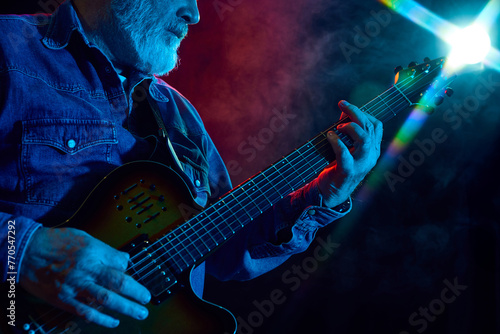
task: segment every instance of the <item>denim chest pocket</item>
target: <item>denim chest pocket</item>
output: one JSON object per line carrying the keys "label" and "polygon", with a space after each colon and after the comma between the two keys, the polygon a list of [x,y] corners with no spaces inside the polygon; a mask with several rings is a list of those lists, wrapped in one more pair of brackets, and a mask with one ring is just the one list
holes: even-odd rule
{"label": "denim chest pocket", "polygon": [[86,196],[98,182],[111,168],[110,164],[112,145],[118,143],[114,123],[104,120],[54,119],[37,119],[22,121],[21,166],[24,174],[26,198],[26,202],[56,206],[61,205],[69,209],[77,208]]}

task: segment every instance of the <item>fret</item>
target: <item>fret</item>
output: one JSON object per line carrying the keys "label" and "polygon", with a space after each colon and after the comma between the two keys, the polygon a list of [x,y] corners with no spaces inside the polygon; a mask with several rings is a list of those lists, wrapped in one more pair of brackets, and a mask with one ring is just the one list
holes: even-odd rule
{"label": "fret", "polygon": [[[313,166],[310,164],[309,159],[305,158],[301,152],[300,153],[300,148],[295,150],[298,154],[302,161],[309,165],[309,167],[315,170]],[[309,148],[313,145],[309,142],[305,144],[307,145],[303,145],[302,148]]]}
{"label": "fret", "polygon": [[375,102],[376,98],[374,99],[373,99],[360,108],[360,109],[373,116],[378,117],[375,115],[375,111],[379,108],[376,108],[377,102]]}
{"label": "fret", "polygon": [[258,212],[256,213],[258,214],[263,212],[261,208],[259,206],[254,200],[252,197],[253,196],[248,196],[246,191],[245,190],[244,185],[242,185],[241,188],[240,188],[245,195],[257,209]]}
{"label": "fret", "polygon": [[[200,216],[196,216],[193,220],[197,220],[195,226],[199,226],[198,229],[199,229],[201,234],[201,238],[205,239],[204,236],[207,235],[211,238],[207,238],[206,242],[211,244],[210,240],[213,241],[213,245],[208,247],[210,248],[210,249],[218,246],[219,244],[216,239],[215,240],[211,232],[208,230],[206,225],[201,221]],[[201,230],[203,229],[204,231]]]}
{"label": "fret", "polygon": [[271,186],[275,191],[279,198],[278,198],[273,202],[275,203],[280,199],[284,198],[283,197],[280,192],[275,186],[274,183],[269,180],[265,174],[265,170],[261,175],[265,178],[268,185],[272,185]]}
{"label": "fret", "polygon": [[211,250],[209,246],[205,243],[204,238],[197,232],[200,232],[196,229],[190,224],[189,223],[190,228],[192,228],[194,233],[196,234],[196,239],[201,241],[205,247],[205,248],[202,253],[201,251],[200,254],[204,254],[204,252],[209,252]]}
{"label": "fret", "polygon": [[181,232],[180,238],[182,238],[182,241],[178,243],[181,247],[181,248],[180,252],[182,256],[189,255],[188,260],[190,257],[193,262],[197,259],[193,256],[193,253],[196,248],[194,244],[192,242],[191,237],[188,232],[192,230],[184,230],[185,224],[181,226],[180,225],[179,229]]}
{"label": "fret", "polygon": [[219,207],[216,211],[216,212],[220,219],[222,223],[231,232],[227,235],[234,234],[241,227],[241,223],[236,223],[234,229],[232,226],[232,222],[236,222],[235,221],[232,214],[227,208],[225,204],[225,202],[221,201],[217,204]]}
{"label": "fret", "polygon": [[161,241],[165,238],[162,238],[157,241],[159,242],[161,246],[159,248],[164,250],[164,252],[162,254],[160,251],[161,256],[159,257],[162,258],[164,262],[168,263],[166,264],[170,263],[171,258],[166,256],[164,255],[166,255],[168,251],[167,246]]}
{"label": "fret", "polygon": [[[220,207],[216,209],[214,205],[212,212],[208,214],[211,216],[215,213],[219,219],[220,223],[213,222],[212,218],[211,220],[213,223],[213,225],[217,227],[221,234],[225,241],[229,235],[234,234],[234,230],[227,223],[225,219],[221,215],[219,211],[220,211]],[[220,201],[218,205],[221,205]]]}
{"label": "fret", "polygon": [[[195,231],[192,227],[188,221],[187,223],[183,224],[180,228],[187,238],[188,242],[184,247],[188,252],[193,259],[194,261],[195,257],[192,254],[193,251],[200,254],[201,255],[203,254],[196,245],[196,240],[199,240],[199,238],[195,238],[194,242],[190,239],[195,235],[192,235],[197,233]],[[189,233],[193,233],[190,235],[189,234]]]}
{"label": "fret", "polygon": [[[175,230],[174,230],[166,236],[169,242],[170,246],[167,255],[169,259],[173,260],[174,263],[179,270],[180,271],[182,271],[183,266],[182,261],[188,268],[188,264],[185,259],[180,253],[177,249],[177,245],[181,244],[180,243],[179,239],[175,234]],[[177,262],[180,257],[181,263]],[[175,252],[174,255],[170,253]]]}
{"label": "fret", "polygon": [[217,245],[218,245],[226,240],[226,238],[224,234],[219,228],[218,224],[214,223],[214,221],[209,218],[207,214],[203,213],[200,215],[200,219],[201,217],[205,223],[204,225],[211,228],[207,228],[209,236],[215,236],[215,240]]}
{"label": "fret", "polygon": [[[245,208],[245,206],[235,197],[234,192],[232,192],[229,194],[243,210],[250,219],[251,220],[253,220],[253,218]],[[242,228],[244,225],[245,224],[241,224]]]}
{"label": "fret", "polygon": [[261,187],[257,186],[255,181],[257,178],[256,176],[255,178],[248,181],[252,183],[252,191],[255,192],[258,190],[262,195],[267,202],[269,203],[269,207],[264,207],[261,209],[262,211],[263,212],[273,206],[273,202],[264,194],[266,193],[262,191]]}
{"label": "fret", "polygon": [[396,84],[393,86],[403,97],[403,98],[407,100],[409,104],[409,106],[412,106],[413,104],[411,100],[399,89],[398,84]]}
{"label": "fret", "polygon": [[288,157],[283,157],[284,161],[286,161],[286,162],[300,179],[303,183],[306,183],[306,180],[302,177],[301,173],[298,172],[296,168],[295,168],[293,164],[290,164],[290,163],[287,158]]}
{"label": "fret", "polygon": [[[224,205],[227,209],[230,214],[231,212],[231,216],[235,218],[238,222],[240,226],[244,226],[244,225],[239,218],[232,209],[228,205],[224,200],[221,200]],[[227,197],[231,194],[230,192],[230,194],[225,197]]]}
{"label": "fret", "polygon": [[395,117],[396,115],[396,114],[390,105],[386,103],[386,102],[383,98],[382,96],[383,94],[380,95],[376,97],[379,98],[382,102],[382,103],[386,105],[393,114]]}
{"label": "fret", "polygon": [[[276,166],[277,165],[272,165],[271,167],[275,169],[278,173],[282,180],[284,180],[289,187],[290,187],[291,191],[287,191],[281,193],[284,193],[286,195],[294,191],[295,190],[294,188],[282,174]],[[282,196],[283,198],[283,195]]]}
{"label": "fret", "polygon": [[288,156],[287,160],[292,164],[296,172],[300,174],[304,184],[310,181],[309,179],[311,174],[316,172],[314,168],[310,163],[309,160],[314,158],[315,152],[311,151],[309,155],[306,157],[299,151],[306,146],[301,147],[301,148],[294,150],[294,152]]}
{"label": "fret", "polygon": [[[256,217],[262,213],[259,207],[254,201],[253,196],[248,196],[246,188],[246,183],[242,185],[235,191],[230,194],[237,199],[245,212],[249,217],[251,221]],[[246,218],[243,219],[246,221]]]}

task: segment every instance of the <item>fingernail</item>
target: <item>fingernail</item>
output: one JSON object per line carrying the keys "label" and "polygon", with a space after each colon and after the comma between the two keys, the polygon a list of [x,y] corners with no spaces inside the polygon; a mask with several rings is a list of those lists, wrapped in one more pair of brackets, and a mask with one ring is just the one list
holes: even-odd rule
{"label": "fingernail", "polygon": [[350,105],[349,102],[348,102],[344,100],[343,100],[340,102],[341,106],[346,106]]}
{"label": "fingernail", "polygon": [[333,131],[329,131],[328,134],[329,137],[334,137],[335,133]]}
{"label": "fingernail", "polygon": [[147,309],[141,309],[138,313],[138,318],[142,320],[143,319],[144,319],[148,316],[148,312]]}
{"label": "fingernail", "polygon": [[114,320],[112,324],[113,327],[118,327],[119,323],[120,323],[119,320]]}
{"label": "fingernail", "polygon": [[151,294],[149,294],[143,298],[143,304],[145,304],[149,303],[149,302],[151,299]]}

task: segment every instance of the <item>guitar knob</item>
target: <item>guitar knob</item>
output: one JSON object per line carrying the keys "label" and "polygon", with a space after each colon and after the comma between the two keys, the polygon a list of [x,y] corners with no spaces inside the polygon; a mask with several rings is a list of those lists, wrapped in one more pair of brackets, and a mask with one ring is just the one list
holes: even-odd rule
{"label": "guitar knob", "polygon": [[425,106],[423,110],[425,110],[423,111],[429,115],[431,115],[435,112],[435,108],[431,106]]}
{"label": "guitar knob", "polygon": [[434,101],[434,103],[436,106],[440,106],[444,101],[444,97],[440,95],[441,96],[437,96]]}
{"label": "guitar knob", "polygon": [[397,74],[404,69],[403,68],[402,66],[398,66],[394,69],[394,73]]}
{"label": "guitar knob", "polygon": [[431,61],[432,60],[428,57],[425,57],[424,60],[425,63],[427,63]]}
{"label": "guitar knob", "polygon": [[409,63],[408,67],[413,67],[417,65],[417,62],[413,61]]}
{"label": "guitar knob", "polygon": [[454,93],[454,90],[453,89],[448,87],[445,91],[445,93],[448,97],[452,97]]}

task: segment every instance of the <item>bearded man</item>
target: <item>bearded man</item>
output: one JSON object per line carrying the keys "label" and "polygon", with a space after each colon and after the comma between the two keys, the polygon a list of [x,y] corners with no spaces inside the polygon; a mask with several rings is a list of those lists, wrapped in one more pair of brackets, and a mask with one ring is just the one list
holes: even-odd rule
{"label": "bearded man", "polygon": [[[59,308],[102,326],[115,328],[120,322],[107,311],[114,311],[139,320],[147,319],[151,292],[127,273],[130,256],[127,252],[116,250],[79,229],[55,226],[69,218],[99,181],[113,169],[131,161],[152,160],[171,165],[185,181],[199,205],[206,206],[211,194],[227,192],[231,187],[228,173],[197,112],[187,100],[160,78],[175,68],[178,61],[177,51],[190,26],[201,20],[195,0],[75,0],[64,2],[52,16],[36,15],[0,16],[0,153],[2,157],[0,185],[1,271],[3,282],[9,277],[7,228],[15,221],[16,251],[13,260],[17,267],[16,281],[31,294]],[[205,272],[223,280],[247,280],[267,272],[308,247],[317,229],[345,215],[351,209],[350,194],[375,164],[379,156],[382,127],[380,122],[343,100],[339,107],[351,120],[338,130],[353,139],[355,145],[350,151],[333,131],[326,136],[338,160],[309,184],[285,197],[255,220],[252,225],[192,271],[191,280],[193,291],[201,298]],[[147,99],[137,99],[139,89],[147,94]],[[86,303],[90,299],[99,301],[98,305]]]}

